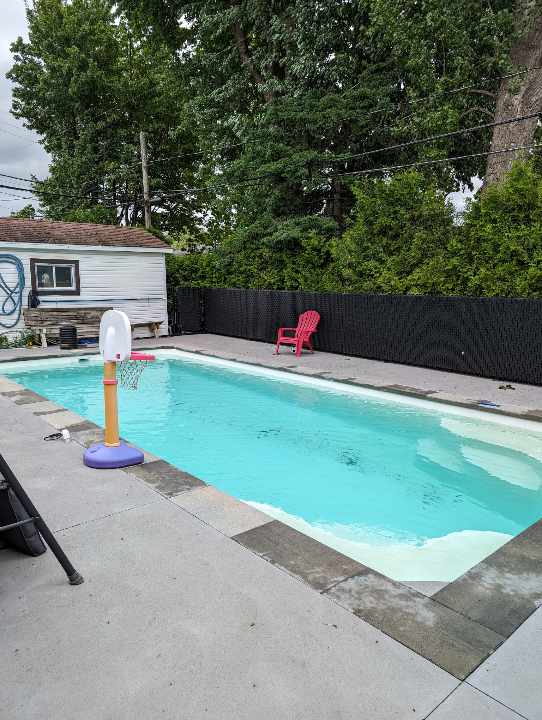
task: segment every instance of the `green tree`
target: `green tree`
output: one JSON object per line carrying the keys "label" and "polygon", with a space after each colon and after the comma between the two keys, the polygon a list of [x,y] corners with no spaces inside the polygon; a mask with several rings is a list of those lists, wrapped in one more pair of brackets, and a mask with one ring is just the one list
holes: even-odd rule
{"label": "green tree", "polygon": [[15,218],[32,219],[36,218],[36,210],[32,204],[28,204],[19,210],[11,213],[11,217]]}
{"label": "green tree", "polygon": [[[517,36],[515,21],[516,0],[496,0],[490,4],[483,0],[348,0],[338,3],[321,3],[314,0],[197,0],[120,0],[120,4],[136,24],[156,33],[183,57],[182,70],[192,91],[189,109],[203,139],[202,184],[216,179],[207,201],[211,210],[216,195],[230,203],[236,226],[250,233],[252,224],[260,229],[264,241],[275,235],[276,225],[307,216],[334,218],[336,235],[343,229],[354,202],[347,173],[449,156],[479,154],[490,147],[491,129],[389,150],[385,148],[410,140],[489,122],[494,116],[498,82],[491,80],[510,68],[510,50]],[[451,190],[484,171],[485,156],[426,167],[442,189]]]}
{"label": "green tree", "polygon": [[[195,137],[185,121],[182,90],[178,82],[177,59],[165,45],[133,33],[124,17],[114,15],[114,3],[107,0],[35,0],[27,10],[29,42],[20,38],[13,43],[14,63],[8,76],[13,82],[13,113],[42,136],[44,147],[52,156],[49,179],[34,184],[47,216],[55,219],[90,217],[109,222],[141,223],[143,211],[138,139],[140,129],[148,131],[151,161],[194,150]],[[156,205],[154,221],[157,226],[180,227],[193,224],[197,203],[186,195],[170,199],[164,197]],[[152,165],[153,188],[193,185],[192,166],[180,157]]]}

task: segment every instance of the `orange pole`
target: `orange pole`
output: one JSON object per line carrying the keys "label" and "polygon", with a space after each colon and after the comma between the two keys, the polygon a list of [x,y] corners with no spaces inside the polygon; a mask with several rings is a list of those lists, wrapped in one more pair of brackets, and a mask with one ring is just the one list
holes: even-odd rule
{"label": "orange pole", "polygon": [[105,424],[105,433],[104,444],[108,447],[115,447],[120,446],[118,414],[117,391],[116,368],[116,362],[105,361],[104,366],[104,378],[103,382],[104,386]]}

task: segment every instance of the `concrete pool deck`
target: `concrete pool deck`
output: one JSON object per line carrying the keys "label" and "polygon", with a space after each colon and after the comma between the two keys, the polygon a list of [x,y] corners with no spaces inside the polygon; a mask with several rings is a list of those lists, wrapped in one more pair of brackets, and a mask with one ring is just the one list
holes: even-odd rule
{"label": "concrete pool deck", "polygon": [[[69,587],[51,554],[33,559],[4,550],[0,554],[0,600],[4,656],[10,660],[0,691],[0,705],[8,717],[103,718],[265,718],[386,718],[429,717],[444,720],[466,717],[481,719],[542,718],[542,692],[538,678],[542,649],[542,610],[536,611],[503,641],[495,652],[462,682],[339,605],[327,575],[337,567],[318,557],[318,577],[299,582],[295,567],[288,568],[280,556],[265,562],[253,552],[270,553],[269,539],[278,526],[253,509],[236,503],[191,476],[176,476],[156,458],[131,471],[96,471],[83,467],[78,443],[44,443],[42,439],[54,427],[68,425],[77,441],[87,444],[96,433],[90,424],[33,394],[11,388],[7,383],[0,390],[1,449],[87,582],[82,587]],[[155,343],[268,365],[270,346],[225,338],[187,336]],[[334,355],[304,356],[300,361],[286,353],[271,361],[300,366],[329,378]],[[359,361],[347,378],[377,379],[388,368],[399,368],[387,377],[404,386],[407,378],[399,366],[377,363],[370,378],[362,360],[339,358],[337,362]],[[462,387],[463,376],[450,376],[432,389],[448,393],[457,382],[456,397],[469,398],[473,387],[499,394],[492,381],[470,378],[481,385]],[[517,415],[542,406],[542,389],[522,390]],[[408,383],[410,389],[425,390],[424,385]],[[26,351],[26,356],[37,357],[42,351]],[[429,618],[427,634],[438,619]]]}

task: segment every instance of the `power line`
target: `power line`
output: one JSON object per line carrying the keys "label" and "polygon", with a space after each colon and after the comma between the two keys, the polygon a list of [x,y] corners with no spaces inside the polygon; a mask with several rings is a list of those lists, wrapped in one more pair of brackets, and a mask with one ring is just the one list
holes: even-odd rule
{"label": "power line", "polygon": [[486,156],[502,154],[522,150],[528,150],[542,148],[542,143],[529,145],[519,146],[498,150],[488,151],[464,155],[424,161],[418,161],[413,163],[383,167],[375,168],[367,170],[353,171],[338,173],[331,175],[323,175],[322,178],[328,178],[348,176],[354,176],[363,175],[394,170],[404,169],[454,161]]}
{"label": "power line", "polygon": [[[490,77],[482,78],[477,82],[467,85],[460,86],[446,90],[438,91],[427,96],[415,98],[407,102],[411,105],[415,105],[439,98],[444,95],[457,94],[461,92],[478,89],[479,87],[490,83],[509,79],[532,72],[542,70],[542,66],[534,66],[534,67],[519,71],[491,78]],[[350,119],[365,119],[376,114],[380,114],[395,109],[401,109],[402,105],[400,103],[396,103],[386,107],[377,108],[360,116],[352,115],[340,118],[334,118],[335,123]]]}
{"label": "power line", "polygon": [[[505,149],[444,158],[425,161],[419,161],[412,163],[400,165],[382,167],[365,170],[328,174],[319,176],[323,179],[331,179],[337,177],[362,175],[408,168],[449,162],[504,153],[541,148],[542,144],[534,144],[532,145],[518,146]],[[223,183],[209,186],[202,188],[189,188],[183,191],[174,191],[178,194],[211,190],[217,187],[236,187],[251,184],[258,184],[250,181],[261,180],[264,176],[249,178],[245,181],[231,184]],[[273,175],[277,173],[269,173],[266,175]]]}
{"label": "power line", "polygon": [[276,172],[272,173],[268,172],[258,176],[250,177],[245,180],[234,183],[227,182],[215,184],[203,187],[192,187],[179,190],[167,191],[161,194],[159,198],[154,198],[153,202],[162,199],[175,199],[170,197],[172,196],[181,195],[200,192],[204,192],[211,189],[222,187],[234,187],[255,184],[260,180],[273,175],[277,174]]}
{"label": "power line", "polygon": [[[515,117],[489,123],[446,133],[442,133],[435,135],[377,149],[354,155],[331,159],[323,159],[317,162],[325,163],[328,162],[341,162],[348,159],[356,159],[391,150],[395,150],[424,143],[429,143],[444,138],[467,134],[467,133],[527,120],[540,116],[539,112],[527,115]],[[267,172],[238,183],[233,183],[226,182],[200,188],[187,188],[162,192],[161,197],[166,197],[177,194],[187,194],[204,191],[210,188],[221,187],[235,187],[252,180],[258,180],[279,174],[278,170]],[[288,158],[283,158],[275,162],[285,161],[289,159]],[[483,153],[471,155],[474,157],[483,155]],[[302,163],[304,165],[310,164],[311,161]],[[457,158],[449,158],[452,160]]]}
{"label": "power line", "polygon": [[[440,91],[424,97],[411,100],[409,105],[416,105],[445,95],[456,94],[470,90],[476,89],[491,82],[496,82],[509,79],[532,72],[542,70],[542,66],[536,66],[527,69],[491,78],[482,78],[476,83],[460,86],[447,90]],[[241,147],[248,144],[259,142],[261,141],[253,138],[245,141],[220,146],[211,151],[205,150],[171,156],[147,161],[150,164],[161,162],[165,162],[169,160],[196,157],[208,154],[210,155],[219,151]],[[365,119],[381,113],[395,109],[400,109],[401,105],[397,103],[389,107],[377,108],[364,114],[359,116],[353,115],[341,118],[335,119],[338,122],[349,119]],[[413,115],[406,115],[406,119]]]}
{"label": "power line", "polygon": [[14,179],[27,182],[32,182],[32,183],[36,182],[40,182],[41,181],[37,179],[25,178],[19,176],[15,176],[3,173],[0,173],[0,177],[4,177],[12,179]]}
{"label": "power line", "polygon": [[372,150],[357,154],[339,156],[335,158],[323,158],[320,162],[342,162],[346,160],[358,159],[375,154],[385,152],[389,150],[396,150],[420,144],[462,135],[487,129],[535,118],[541,116],[540,111],[526,115],[515,117],[458,130],[442,133],[389,146]]}
{"label": "power line", "polygon": [[[340,156],[336,158],[323,158],[315,162],[323,163],[330,162],[341,162],[353,159],[358,159],[378,153],[394,150],[478,131],[501,125],[527,120],[540,115],[540,112],[503,120],[431,136],[368,151],[362,153]],[[236,187],[271,176],[276,175],[278,171],[273,171],[236,183],[227,182],[214,184],[206,187],[196,187],[160,192],[160,198],[166,199],[168,196],[200,192],[219,187]],[[474,84],[461,86],[412,101],[411,104],[423,102],[442,95],[460,92],[478,87],[483,81]],[[542,69],[542,66],[528,69],[489,79],[495,81],[507,79]],[[199,151],[149,161],[149,163],[160,162],[183,157],[194,157],[204,155],[207,151]],[[40,190],[40,194],[68,198],[93,199],[85,195],[77,195]],[[214,152],[239,147],[259,141],[254,139],[217,147]],[[477,153],[469,155],[461,156],[423,163],[428,164],[482,156],[492,153]],[[0,173],[0,176],[25,182],[42,182],[39,180]],[[0,186],[36,195],[36,193],[27,188],[4,185]],[[365,171],[353,171],[349,173],[340,173],[340,175],[375,172],[380,169]],[[369,112],[366,116],[373,115],[390,108],[381,108]],[[390,166],[390,169],[402,167],[412,167],[420,163],[413,163],[403,166]],[[280,162],[289,158],[282,158],[274,162]],[[507,152],[514,149],[493,152]],[[118,206],[127,203],[119,201]]]}
{"label": "power line", "polygon": [[[0,184],[0,188],[20,191],[28,193],[31,196],[37,196],[38,200],[40,195],[49,195],[55,197],[70,199],[83,199],[89,201],[95,199],[86,195],[79,195],[40,190],[38,193],[27,188],[23,188],[4,184]],[[124,200],[124,201],[119,200],[117,204],[107,204],[98,198],[96,198],[96,202],[98,202],[105,207],[116,208],[126,204],[128,201]],[[32,199],[31,197],[23,199]]]}

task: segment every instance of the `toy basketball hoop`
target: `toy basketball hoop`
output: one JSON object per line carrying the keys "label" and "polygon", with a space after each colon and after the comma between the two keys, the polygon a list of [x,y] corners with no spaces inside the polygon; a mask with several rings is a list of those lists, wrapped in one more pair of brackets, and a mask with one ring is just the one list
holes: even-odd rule
{"label": "toy basketball hoop", "polygon": [[118,379],[121,386],[128,389],[137,390],[140,378],[147,364],[155,359],[153,355],[136,352],[132,352],[130,357],[118,363]]}
{"label": "toy basketball hoop", "polygon": [[104,380],[105,433],[104,442],[91,446],[84,454],[84,462],[87,466],[100,469],[123,467],[143,463],[143,453],[139,450],[120,441],[119,432],[117,392],[117,364],[119,368],[119,380],[124,387],[137,389],[140,377],[147,364],[155,359],[153,355],[131,351],[131,326],[127,315],[119,311],[111,310],[104,313],[101,320],[99,342],[100,352],[104,360]]}

